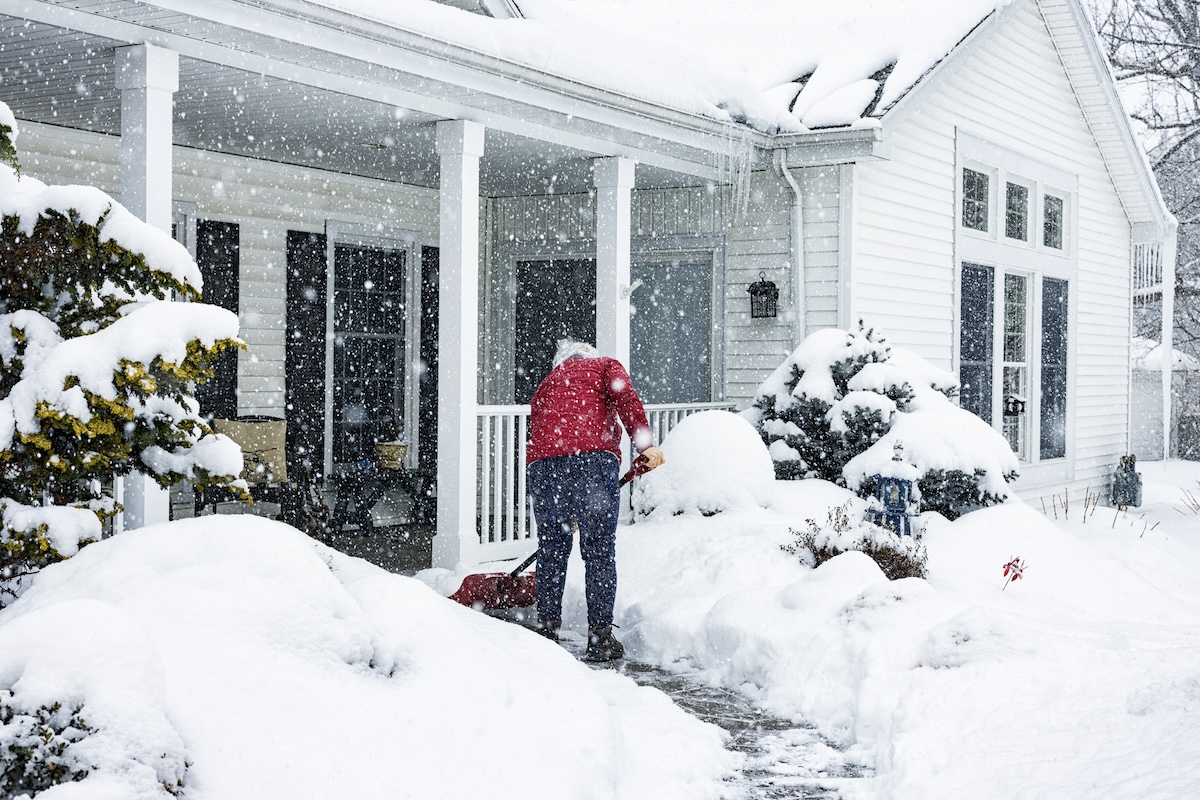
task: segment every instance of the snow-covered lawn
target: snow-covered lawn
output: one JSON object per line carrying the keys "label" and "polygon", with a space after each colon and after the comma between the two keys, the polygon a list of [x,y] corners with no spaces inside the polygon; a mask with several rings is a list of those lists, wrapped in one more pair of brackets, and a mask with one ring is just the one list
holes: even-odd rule
{"label": "snow-covered lawn", "polygon": [[[686,716],[658,692],[576,662],[565,650],[511,624],[462,608],[438,595],[455,581],[444,570],[403,578],[329,550],[285,526],[252,517],[219,516],[133,531],[85,548],[69,561],[46,569],[20,601],[0,612],[0,689],[14,689],[14,704],[83,703],[82,717],[99,732],[76,746],[79,763],[96,767],[87,779],[40,795],[48,800],[155,797],[187,764],[185,797],[193,800],[251,798],[681,798],[720,797],[738,757],[723,751],[720,731]],[[1200,463],[1144,463],[1145,505],[1125,515],[1101,506],[1084,521],[1082,498],[1072,498],[1068,513],[1013,502],[950,521],[928,519],[929,579],[888,582],[865,555],[846,553],[813,570],[780,549],[797,530],[848,499],[846,491],[819,481],[778,484],[770,508],[644,520],[619,530],[618,624],[631,655],[738,689],[773,714],[811,721],[877,774],[845,789],[847,796],[869,798],[1175,798],[1200,796],[1200,519],[1182,492],[1199,491]],[[574,562],[565,611],[568,626],[583,627],[582,569]],[[1006,586],[1001,567],[1015,556],[1025,561],[1024,577]]]}

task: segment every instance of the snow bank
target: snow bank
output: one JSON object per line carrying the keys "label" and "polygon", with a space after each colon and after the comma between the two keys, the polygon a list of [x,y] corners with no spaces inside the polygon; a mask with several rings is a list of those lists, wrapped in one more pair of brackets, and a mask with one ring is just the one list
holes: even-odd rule
{"label": "snow bank", "polygon": [[774,470],[769,453],[752,425],[739,416],[728,411],[712,410],[690,415],[679,422],[664,439],[661,447],[666,460],[662,466],[636,480],[631,491],[634,512],[642,516],[662,516],[695,513],[710,515],[731,509],[768,505],[774,490]]}
{"label": "snow bank", "polygon": [[76,701],[110,744],[79,793],[104,781],[119,781],[126,791],[107,797],[139,797],[133,766],[175,769],[187,758],[187,797],[204,798],[463,797],[715,798],[735,758],[723,750],[720,730],[690,718],[662,696],[614,673],[593,671],[538,635],[450,603],[423,585],[321,547],[287,526],[250,516],[213,516],[131,531],[85,548],[73,559],[44,569],[21,599],[0,613],[0,687],[39,700]]}
{"label": "snow bank", "polygon": [[[847,552],[812,571],[779,549],[806,517],[823,521],[827,508],[854,500],[849,493],[821,480],[789,482],[770,510],[704,517],[656,519],[621,528],[618,550],[620,569],[617,618],[632,656],[695,673],[695,679],[738,688],[754,703],[778,715],[815,722],[822,732],[849,745],[850,758],[875,767],[879,775],[868,797],[905,799],[1052,795],[1066,798],[1191,796],[1200,790],[1200,741],[1188,731],[1200,706],[1200,686],[1193,652],[1200,643],[1200,545],[1198,517],[1180,517],[1180,494],[1158,493],[1147,474],[1147,520],[1103,508],[1083,523],[1077,497],[1070,520],[1056,522],[1018,501],[974,512],[950,523],[936,514],[926,514],[929,579],[888,582],[866,556]],[[1015,556],[1027,563],[1024,579],[1006,586],[1001,567]],[[570,597],[583,592],[577,572],[568,587]]]}

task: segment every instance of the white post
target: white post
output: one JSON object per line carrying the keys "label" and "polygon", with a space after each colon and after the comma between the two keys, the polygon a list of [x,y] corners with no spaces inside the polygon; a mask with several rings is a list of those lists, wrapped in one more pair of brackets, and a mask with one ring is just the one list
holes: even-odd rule
{"label": "white post", "polygon": [[[120,156],[122,205],[148,223],[170,233],[172,221],[172,150],[173,94],[178,88],[178,53],[155,46],[145,44],[117,48],[115,87],[121,91],[121,135]],[[170,493],[145,475],[133,474],[123,478],[122,497],[125,511],[115,522],[115,530],[131,529],[170,520]]]}
{"label": "white post", "polygon": [[436,144],[440,157],[439,362],[437,494],[437,533],[433,541],[433,566],[453,569],[460,563],[477,564],[479,545],[476,517],[477,443],[477,406],[479,246],[479,162],[484,150],[484,127],[476,122],[457,120],[437,123]]}
{"label": "white post", "polygon": [[1173,407],[1172,397],[1173,389],[1173,323],[1175,266],[1177,247],[1177,235],[1176,226],[1172,225],[1161,249],[1162,267],[1162,331],[1161,336],[1162,366],[1163,448],[1163,460],[1169,459],[1171,455],[1170,446],[1173,427],[1172,413]]}
{"label": "white post", "polygon": [[597,295],[596,319],[597,333],[596,346],[602,354],[617,358],[628,368],[630,355],[630,261],[631,207],[635,162],[625,157],[597,158],[594,163],[594,181],[596,189]]}

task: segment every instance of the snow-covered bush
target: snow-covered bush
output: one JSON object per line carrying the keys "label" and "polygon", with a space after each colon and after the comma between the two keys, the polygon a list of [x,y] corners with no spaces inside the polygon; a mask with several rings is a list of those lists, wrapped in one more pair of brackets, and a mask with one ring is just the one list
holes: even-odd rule
{"label": "snow-covered bush", "polygon": [[781,546],[785,552],[797,554],[814,568],[842,553],[853,551],[866,553],[890,580],[913,577],[925,578],[927,574],[927,553],[918,538],[899,535],[889,529],[865,521],[855,515],[853,521],[847,504],[830,509],[825,523],[821,524],[812,519],[807,520],[808,528],[802,531],[792,530],[795,541]]}
{"label": "snow-covered bush", "polygon": [[874,492],[874,478],[892,460],[897,443],[902,446],[904,460],[918,469],[921,509],[938,511],[952,518],[975,508],[999,503],[1008,497],[1007,483],[1017,478],[1017,461],[1005,439],[982,420],[951,402],[957,391],[957,380],[914,354],[891,348],[879,332],[861,327],[853,333],[831,328],[812,333],[759,387],[752,407],[742,413],[758,430],[773,459],[777,475],[782,479],[823,478],[868,496]]}
{"label": "snow-covered bush", "polygon": [[57,702],[26,711],[15,706],[12,691],[0,691],[0,796],[7,798],[32,797],[58,784],[82,780],[88,773],[86,766],[81,763],[72,747],[93,731],[82,718],[80,706],[66,708]]}
{"label": "snow-covered bush", "polygon": [[198,302],[201,274],[186,250],[165,233],[145,224],[98,189],[76,186],[51,187],[17,173],[14,158],[4,158],[16,139],[16,122],[6,105],[0,105],[0,200],[0,504],[3,508],[0,551],[0,592],[13,593],[21,575],[66,556],[99,533],[99,527],[80,520],[79,511],[99,521],[119,510],[102,492],[104,482],[136,471],[150,476],[164,487],[188,478],[201,487],[219,484],[245,488],[236,482],[241,468],[240,450],[229,438],[213,435],[198,414],[194,385],[212,376],[215,359],[226,349],[240,347],[235,314]]}
{"label": "snow-covered bush", "polygon": [[713,410],[696,413],[681,420],[665,437],[661,446],[666,460],[662,466],[636,480],[632,489],[632,503],[635,514],[641,517],[697,513],[708,516],[730,509],[750,507],[766,507],[771,499],[775,477],[770,457],[753,427],[737,415],[727,411]]}

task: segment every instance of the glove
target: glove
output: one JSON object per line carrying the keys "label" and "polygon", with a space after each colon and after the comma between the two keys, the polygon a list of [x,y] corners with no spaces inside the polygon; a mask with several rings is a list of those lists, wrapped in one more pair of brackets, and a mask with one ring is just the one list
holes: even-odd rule
{"label": "glove", "polygon": [[657,447],[650,447],[641,452],[641,456],[645,464],[645,470],[648,471],[655,469],[665,463],[665,457],[661,449]]}

